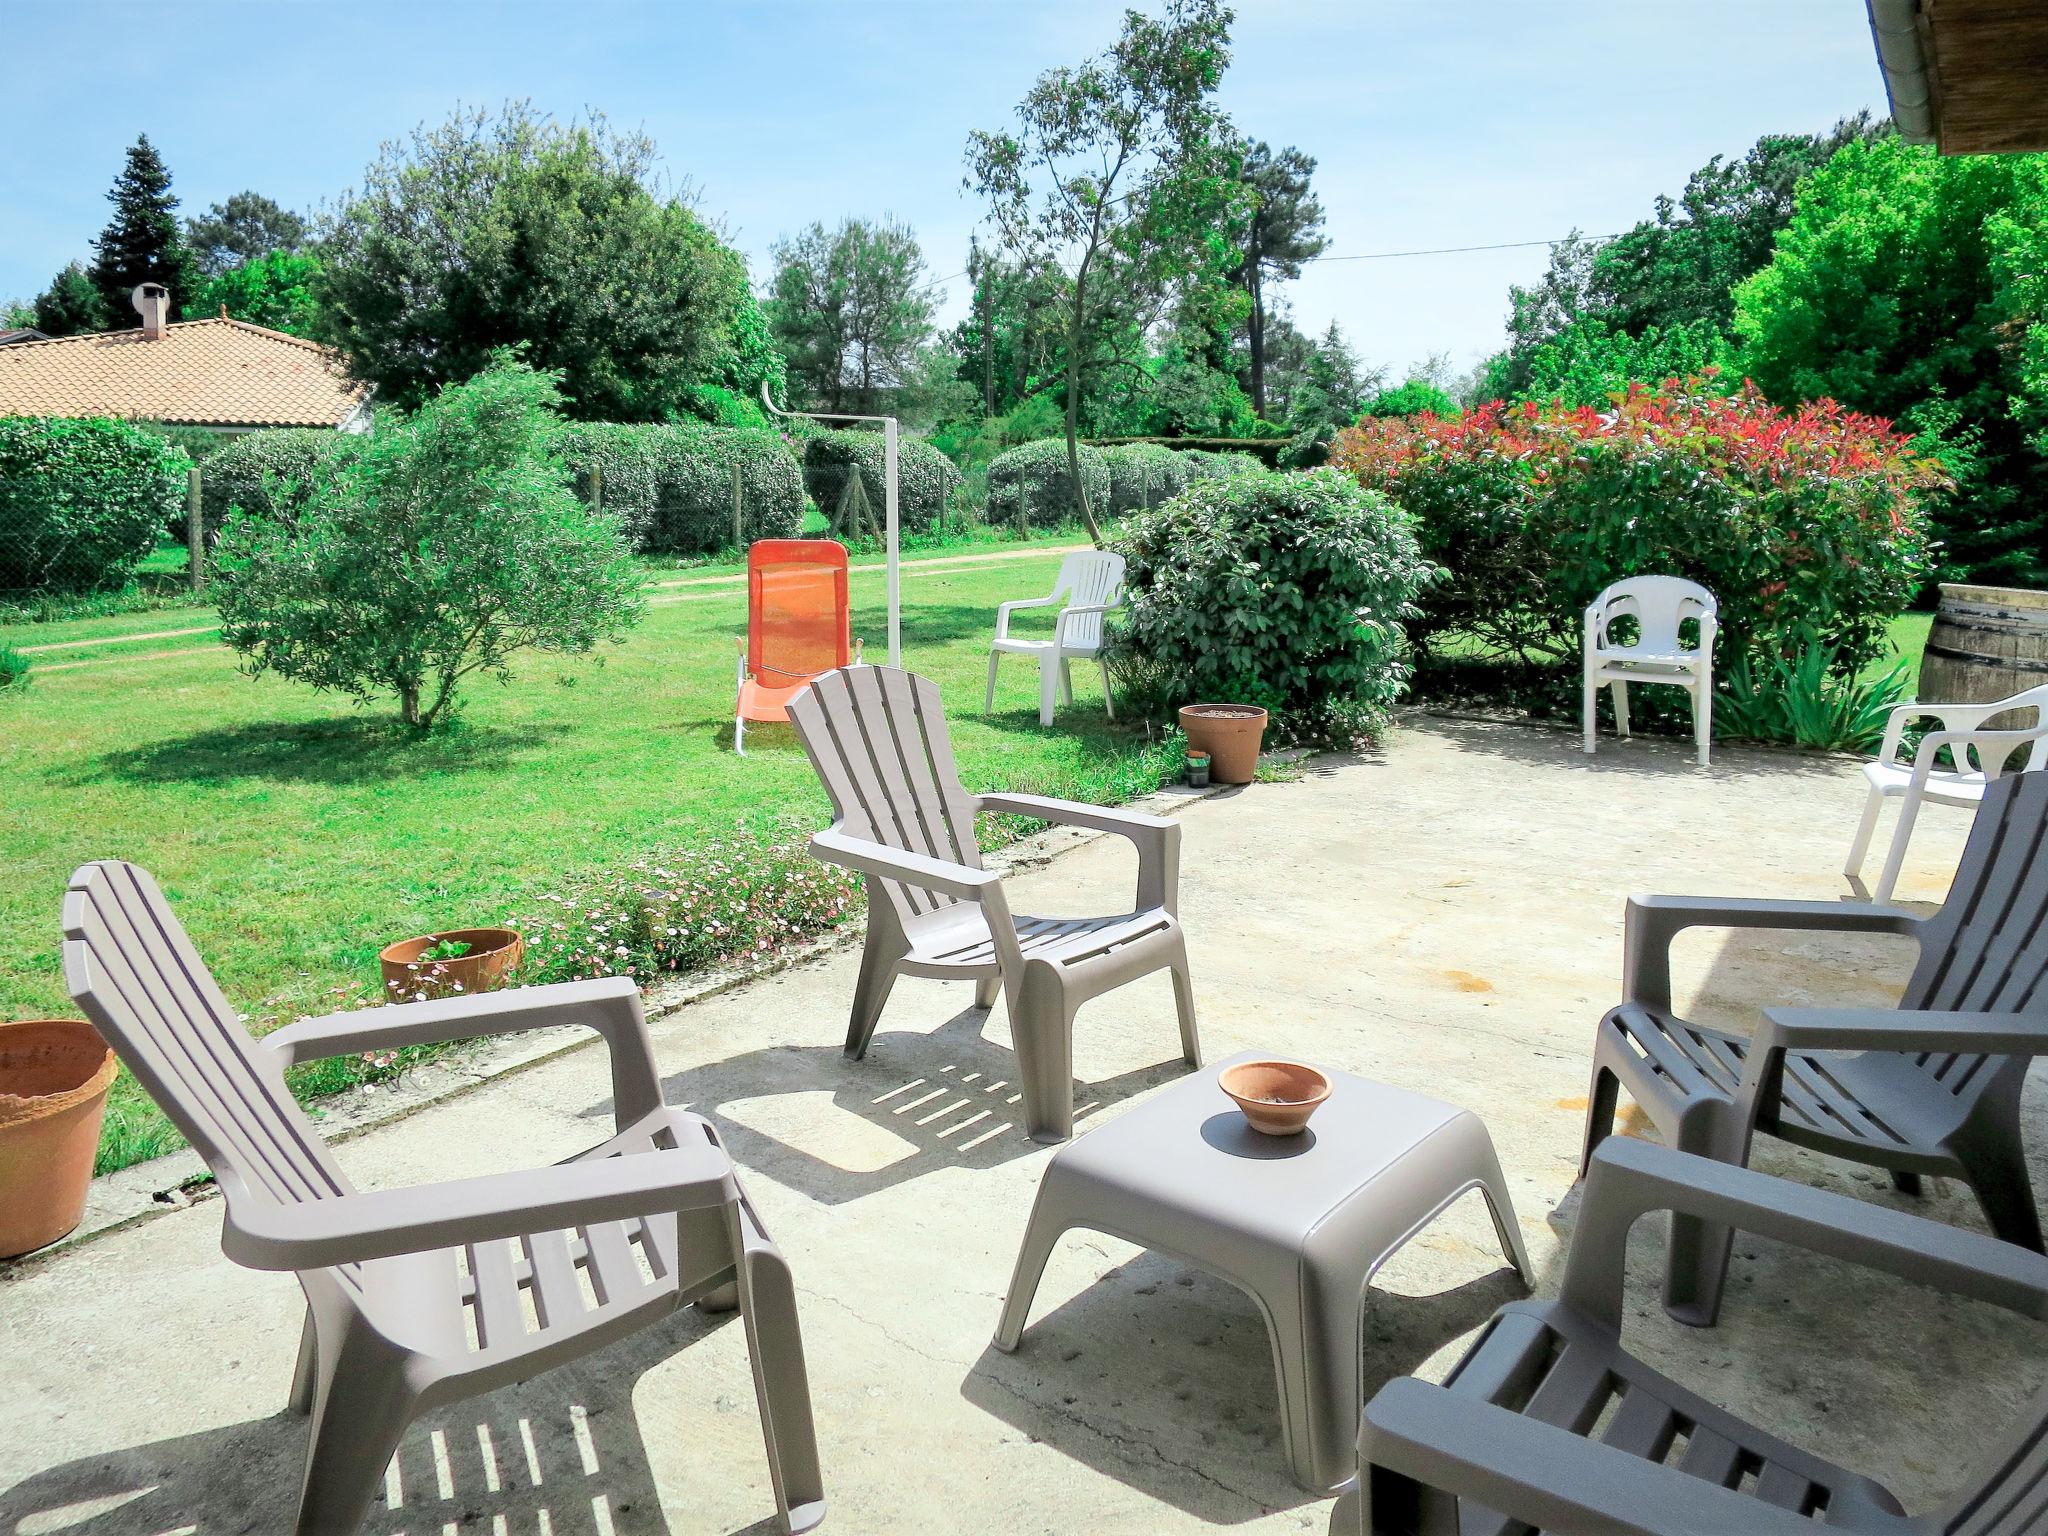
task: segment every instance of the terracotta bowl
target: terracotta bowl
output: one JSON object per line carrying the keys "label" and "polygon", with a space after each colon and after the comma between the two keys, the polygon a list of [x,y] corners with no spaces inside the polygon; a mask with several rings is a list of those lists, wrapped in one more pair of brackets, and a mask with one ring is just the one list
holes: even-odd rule
{"label": "terracotta bowl", "polygon": [[1329,1080],[1322,1072],[1303,1064],[1278,1059],[1240,1063],[1224,1070],[1218,1077],[1219,1086],[1236,1103],[1253,1129],[1275,1137],[1301,1134],[1315,1110],[1328,1098],[1331,1090]]}

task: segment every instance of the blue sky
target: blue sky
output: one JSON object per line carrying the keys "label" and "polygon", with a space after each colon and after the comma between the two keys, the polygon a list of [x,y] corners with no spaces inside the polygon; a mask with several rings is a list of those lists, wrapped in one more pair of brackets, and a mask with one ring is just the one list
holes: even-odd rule
{"label": "blue sky", "polygon": [[[814,219],[891,212],[918,229],[934,278],[959,272],[978,209],[959,189],[966,132],[999,125],[1039,70],[1096,52],[1114,37],[1122,7],[1085,0],[862,0],[858,3],[645,3],[641,0],[347,0],[186,0],[176,7],[95,0],[8,0],[8,80],[0,107],[0,297],[32,295],[99,230],[123,147],[146,130],[166,157],[188,213],[246,187],[306,209],[350,186],[381,142],[463,103],[526,97],[562,117],[593,108],[655,136],[671,176],[689,181],[763,277],[772,241]],[[1223,102],[1245,133],[1314,154],[1335,255],[1498,243],[1624,229],[1710,155],[1739,152],[1763,132],[1812,130],[1884,101],[1861,0],[1401,0],[1241,0]],[[1542,271],[1544,250],[1321,263],[1289,291],[1300,323],[1315,329],[1336,318],[1368,360],[1395,366],[1438,352],[1461,368],[1499,343],[1508,285]],[[964,308],[965,283],[952,282],[944,314]]]}

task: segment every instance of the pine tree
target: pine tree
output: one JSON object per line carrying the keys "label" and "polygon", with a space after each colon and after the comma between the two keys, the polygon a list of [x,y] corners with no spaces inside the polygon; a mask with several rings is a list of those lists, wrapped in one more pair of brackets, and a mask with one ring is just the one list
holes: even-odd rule
{"label": "pine tree", "polygon": [[116,213],[94,243],[95,256],[91,277],[115,323],[134,324],[133,289],[144,282],[159,282],[170,289],[172,306],[191,298],[198,288],[195,269],[174,213],[179,200],[170,193],[171,175],[145,134],[127,151],[125,164],[108,195]]}

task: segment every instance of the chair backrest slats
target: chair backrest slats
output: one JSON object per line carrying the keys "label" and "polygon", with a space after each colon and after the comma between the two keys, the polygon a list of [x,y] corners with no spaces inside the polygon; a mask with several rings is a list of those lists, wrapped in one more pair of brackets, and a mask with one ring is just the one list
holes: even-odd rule
{"label": "chair backrest slats", "polygon": [[289,1092],[277,1064],[261,1057],[150,876],[133,865],[107,861],[85,865],[74,875],[65,908],[65,962],[72,996],[199,1152],[232,1199],[238,1190],[283,1203],[319,1199],[347,1192],[350,1187]]}
{"label": "chair backrest slats", "polygon": [[[982,867],[974,830],[972,801],[959,782],[938,690],[929,680],[895,668],[862,666],[833,670],[791,699],[789,716],[834,805],[835,816],[849,835],[972,868]],[[904,920],[957,904],[956,899],[889,881],[880,883]]]}
{"label": "chair backrest slats", "polygon": [[1626,649],[1668,654],[1682,649],[1681,626],[1685,620],[1702,618],[1717,612],[1717,601],[1709,590],[1697,583],[1677,577],[1655,575],[1626,578],[1610,585],[1594,600],[1602,643],[1607,645],[1606,630],[1612,619],[1624,615],[1635,617],[1640,631],[1638,640]]}
{"label": "chair backrest slats", "polygon": [[2048,774],[2030,772],[2006,776],[1987,787],[1948,896],[1924,934],[1922,955],[1901,1001],[1905,1007],[2006,1012],[2048,1012],[2048,853]]}
{"label": "chair backrest slats", "polygon": [[2017,1426],[1999,1453],[1992,1458],[1984,1480],[1959,1495],[1941,1516],[1929,1516],[1933,1528],[1954,1536],[2034,1536],[2048,1525],[2048,1392],[2039,1392],[2016,1418]]}
{"label": "chair backrest slats", "polygon": [[[1126,563],[1122,555],[1106,550],[1073,552],[1063,559],[1054,591],[1055,596],[1064,598],[1066,606],[1081,607],[1111,606],[1117,602],[1122,592]],[[1102,643],[1102,614],[1082,614],[1069,621],[1065,630],[1065,643],[1071,648],[1096,648]]]}

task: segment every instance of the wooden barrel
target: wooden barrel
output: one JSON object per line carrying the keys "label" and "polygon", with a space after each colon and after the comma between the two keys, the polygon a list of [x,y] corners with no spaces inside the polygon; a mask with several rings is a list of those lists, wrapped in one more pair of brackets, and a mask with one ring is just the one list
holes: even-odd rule
{"label": "wooden barrel", "polygon": [[1929,703],[1988,703],[2048,683],[2048,591],[1943,583],[1938,608],[1925,645],[1917,697]]}

